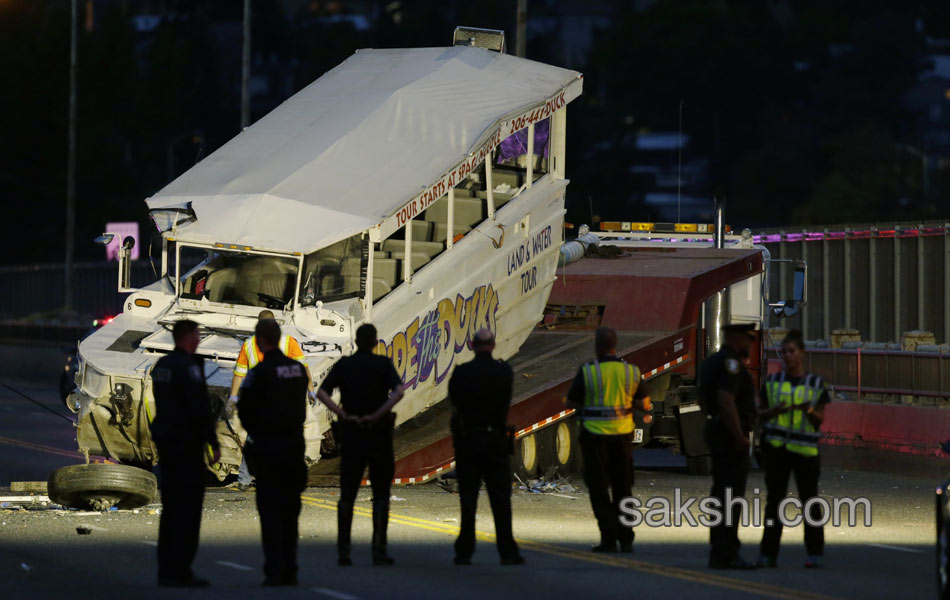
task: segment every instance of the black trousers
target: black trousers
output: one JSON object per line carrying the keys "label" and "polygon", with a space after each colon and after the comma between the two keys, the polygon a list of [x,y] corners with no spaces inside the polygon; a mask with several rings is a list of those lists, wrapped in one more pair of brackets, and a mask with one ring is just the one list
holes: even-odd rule
{"label": "black trousers", "polygon": [[368,466],[373,498],[373,537],[372,544],[374,552],[385,552],[391,484],[394,474],[394,458],[392,436],[392,420],[386,419],[370,427],[364,427],[344,423],[341,442],[340,500],[338,504],[338,552],[349,553],[351,546],[351,530],[354,505],[364,473]]}
{"label": "black trousers", "polygon": [[[734,502],[730,510],[726,503],[726,490],[731,488],[731,498],[744,497],[747,483],[749,461],[747,452],[735,450],[731,442],[731,436],[723,429],[711,426],[712,430],[707,429],[707,437],[712,457],[712,488],[709,496],[719,499],[723,514],[722,522],[718,525],[710,528],[710,560],[718,562],[730,562],[737,557],[741,546],[738,536],[738,528],[741,523],[742,507]],[[731,524],[726,523],[726,511],[731,512]]]}
{"label": "black trousers", "polygon": [[[783,526],[778,517],[779,504],[787,495],[790,474],[794,474],[799,497],[803,507],[809,499],[818,497],[818,482],[820,474],[820,456],[808,457],[790,451],[783,447],[775,448],[766,440],[762,445],[766,464],[765,480],[767,489],[767,499],[765,513],[766,520],[760,550],[763,556],[775,557],[778,555]],[[809,555],[823,555],[824,541],[824,532],[822,527],[816,527],[804,522],[804,534],[806,550]],[[816,521],[822,517],[820,506],[811,506],[811,518]]]}
{"label": "black trousers", "polygon": [[478,496],[483,480],[486,486],[495,526],[497,551],[503,559],[514,558],[519,554],[512,530],[511,487],[512,480],[506,431],[471,430],[453,436],[455,451],[461,513],[460,533],[455,543],[455,555],[460,558],[471,558],[475,548],[475,527]]}
{"label": "black trousers", "polygon": [[180,449],[159,446],[158,450],[161,456],[159,485],[162,504],[162,513],[160,519],[158,549],[158,578],[163,579],[181,579],[192,575],[191,566],[198,548],[204,495],[204,478],[206,469],[201,448],[185,452]]}
{"label": "black trousers", "polygon": [[245,450],[250,470],[257,480],[256,503],[260,519],[264,561],[264,575],[269,580],[289,582],[296,581],[297,566],[298,525],[301,508],[301,494],[306,485],[307,471],[302,447],[296,447],[280,442],[270,443],[266,440],[256,440],[253,444],[248,445]]}
{"label": "black trousers", "polygon": [[620,504],[623,499],[632,495],[633,480],[632,436],[628,434],[624,435],[596,435],[582,429],[579,438],[583,461],[583,479],[588,488],[592,508],[600,530],[601,543],[609,545],[619,542],[623,544],[633,543],[634,538],[633,528],[620,524]]}

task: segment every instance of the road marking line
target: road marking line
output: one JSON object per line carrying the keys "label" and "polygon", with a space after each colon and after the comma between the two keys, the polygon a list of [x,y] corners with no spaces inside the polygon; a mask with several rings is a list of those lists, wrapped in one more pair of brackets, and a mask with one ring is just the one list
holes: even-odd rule
{"label": "road marking line", "polygon": [[924,550],[903,547],[885,544],[870,544],[870,546],[878,548],[898,551],[910,553],[924,553]]}
{"label": "road marking line", "polygon": [[222,561],[214,561],[219,565],[242,571],[255,571],[255,568],[231,562],[227,561]]}
{"label": "road marking line", "polygon": [[[517,543],[526,549],[556,556],[633,570],[653,575],[671,578],[787,600],[832,600],[834,597],[800,590],[789,590],[779,586],[727,577],[703,571],[680,568],[637,560],[590,553],[550,544],[521,539],[516,539]],[[457,536],[459,532],[459,526],[416,518],[390,512],[390,522],[445,534]],[[310,496],[302,496],[302,502],[306,505],[329,510],[337,510],[337,503]],[[476,530],[476,539],[492,543],[496,535]],[[354,506],[354,515],[372,517],[372,510]]]}
{"label": "road marking line", "polygon": [[155,541],[143,540],[142,543],[148,545],[155,547],[157,547],[159,542]]}
{"label": "road marking line", "polygon": [[326,588],[318,587],[313,587],[312,591],[340,600],[357,600],[356,596],[351,595],[340,592]]}

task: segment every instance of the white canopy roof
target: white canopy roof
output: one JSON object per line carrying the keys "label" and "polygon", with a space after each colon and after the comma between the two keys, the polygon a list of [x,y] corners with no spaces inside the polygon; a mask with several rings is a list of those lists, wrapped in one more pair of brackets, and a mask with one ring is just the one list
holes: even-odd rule
{"label": "white canopy roof", "polygon": [[514,130],[526,127],[525,113],[532,110],[534,118],[543,118],[581,93],[580,73],[474,47],[415,49],[361,50],[302,90],[147,200],[150,209],[191,205],[198,220],[179,227],[175,236],[181,241],[235,243],[274,250],[310,252],[380,224],[439,181],[476,153],[496,144]]}

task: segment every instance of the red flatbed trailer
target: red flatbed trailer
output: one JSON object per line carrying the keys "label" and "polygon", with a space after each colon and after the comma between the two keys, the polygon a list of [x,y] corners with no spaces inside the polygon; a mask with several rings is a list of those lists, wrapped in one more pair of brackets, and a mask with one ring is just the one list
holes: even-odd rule
{"label": "red flatbed trailer", "polygon": [[[579,366],[593,358],[593,328],[600,324],[618,330],[618,356],[640,367],[654,403],[654,423],[644,423],[642,412],[636,415],[638,429],[645,429],[642,441],[671,438],[671,425],[681,439],[681,450],[689,456],[708,454],[700,434],[704,420],[693,395],[677,398],[670,384],[672,374],[685,381],[695,378],[696,357],[704,340],[699,324],[703,302],[721,290],[764,271],[764,257],[761,249],[657,246],[625,248],[623,255],[613,259],[585,258],[560,269],[549,300],[549,315],[510,361],[515,371],[515,390],[508,422],[516,428],[518,440],[514,471],[523,477],[537,474],[552,466],[568,469],[577,464],[575,419],[563,401]],[[394,484],[424,483],[454,468],[454,456],[449,424],[451,406],[443,401],[398,428],[395,435],[396,469]],[[313,483],[337,472],[335,460],[323,460],[310,470]],[[677,423],[678,411],[692,418],[688,427]],[[588,318],[559,319],[559,315],[579,313]],[[760,366],[754,355],[749,368],[757,372]],[[661,435],[649,435],[655,427]]]}

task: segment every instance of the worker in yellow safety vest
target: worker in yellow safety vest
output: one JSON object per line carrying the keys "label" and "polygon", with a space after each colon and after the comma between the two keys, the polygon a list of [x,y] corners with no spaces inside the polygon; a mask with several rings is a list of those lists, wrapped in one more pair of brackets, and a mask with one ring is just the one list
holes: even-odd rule
{"label": "worker in yellow safety vest", "polygon": [[[247,338],[242,346],[234,368],[227,410],[231,413],[238,400],[238,394],[243,380],[251,369],[263,360],[263,355],[258,346],[255,335]],[[289,358],[303,362],[304,354],[298,341],[290,335],[282,334],[278,344],[279,351]],[[246,461],[242,455],[242,461],[239,469],[237,485],[240,490],[247,491],[250,487],[252,480]],[[262,310],[258,316],[258,322],[265,320],[275,320],[275,314],[269,310]],[[308,380],[308,393],[313,394],[312,377],[305,363],[304,367]]]}
{"label": "worker in yellow safety vest", "polygon": [[[764,532],[760,547],[759,567],[776,567],[783,525],[779,518],[779,506],[787,494],[790,474],[794,474],[802,507],[806,506],[810,499],[818,497],[818,484],[820,465],[818,445],[825,407],[831,400],[821,376],[805,372],[804,364],[805,348],[801,332],[792,329],[781,342],[781,354],[784,364],[783,370],[768,377],[761,390],[759,420],[763,423],[762,450],[765,462],[767,495]],[[805,519],[804,534],[807,556],[806,568],[821,568],[823,564],[824,535],[822,527],[814,524],[822,517],[822,507],[814,503],[810,508],[811,524]]]}
{"label": "worker in yellow safety vest", "polygon": [[619,547],[621,552],[633,552],[634,530],[620,522],[620,501],[632,495],[633,475],[633,462],[634,404],[645,410],[650,410],[650,400],[641,384],[641,374],[638,367],[624,362],[616,356],[617,335],[613,329],[602,327],[595,332],[595,349],[597,360],[581,366],[567,395],[567,405],[578,410],[580,425],[579,441],[583,460],[583,477],[588,488],[592,507],[600,531],[601,543],[592,547],[592,551],[616,553]]}

